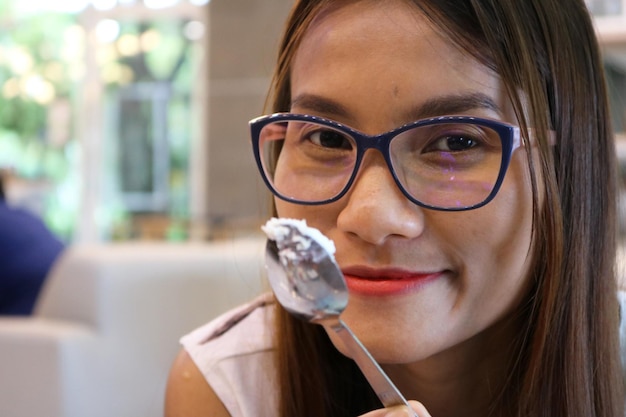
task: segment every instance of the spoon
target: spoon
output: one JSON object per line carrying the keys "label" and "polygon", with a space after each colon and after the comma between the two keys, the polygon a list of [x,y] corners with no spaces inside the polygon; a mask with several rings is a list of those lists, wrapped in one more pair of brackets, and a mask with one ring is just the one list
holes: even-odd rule
{"label": "spoon", "polygon": [[[369,352],[340,317],[348,302],[348,289],[343,274],[328,249],[328,244],[320,244],[319,240],[328,239],[315,229],[308,228],[305,223],[287,219],[272,219],[273,225],[281,228],[280,233],[274,233],[268,229],[269,221],[263,229],[269,235],[266,247],[266,266],[271,287],[279,303],[292,315],[302,320],[321,325],[337,334],[384,406],[389,407],[403,405],[412,410],[406,400]],[[313,231],[314,238],[305,231]],[[331,241],[327,240],[330,244],[334,253],[334,246]]]}

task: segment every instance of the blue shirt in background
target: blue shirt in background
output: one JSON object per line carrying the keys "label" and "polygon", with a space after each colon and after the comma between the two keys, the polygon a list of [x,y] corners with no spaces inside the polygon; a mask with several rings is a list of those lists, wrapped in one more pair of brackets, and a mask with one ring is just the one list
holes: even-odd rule
{"label": "blue shirt in background", "polygon": [[39,218],[25,210],[8,206],[4,200],[0,199],[0,315],[28,315],[32,313],[36,301],[50,268],[65,246],[46,226]]}

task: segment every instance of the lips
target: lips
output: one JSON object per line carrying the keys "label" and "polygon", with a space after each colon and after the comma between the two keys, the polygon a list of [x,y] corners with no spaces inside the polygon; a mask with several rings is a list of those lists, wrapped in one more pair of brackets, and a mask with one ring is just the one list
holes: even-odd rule
{"label": "lips", "polygon": [[354,293],[371,296],[383,296],[400,295],[419,290],[425,286],[441,277],[443,273],[442,271],[432,272],[413,272],[395,269],[384,269],[356,268],[347,268],[343,271],[349,290]]}

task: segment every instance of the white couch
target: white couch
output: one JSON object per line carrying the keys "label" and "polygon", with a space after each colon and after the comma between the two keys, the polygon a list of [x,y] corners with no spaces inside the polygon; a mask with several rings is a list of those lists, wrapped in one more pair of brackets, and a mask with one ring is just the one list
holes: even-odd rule
{"label": "white couch", "polygon": [[70,247],[54,267],[38,302],[34,316],[23,318],[0,317],[0,417],[160,417],[163,413],[163,396],[169,368],[179,349],[179,337],[231,307],[243,302],[267,289],[263,279],[263,240],[252,237],[212,243],[174,244],[161,243],[119,244]]}

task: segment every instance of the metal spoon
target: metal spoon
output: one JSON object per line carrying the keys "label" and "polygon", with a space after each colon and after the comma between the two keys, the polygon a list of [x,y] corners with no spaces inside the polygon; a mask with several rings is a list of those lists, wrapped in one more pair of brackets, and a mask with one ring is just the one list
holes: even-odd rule
{"label": "metal spoon", "polygon": [[343,275],[331,254],[315,240],[301,234],[297,227],[286,225],[289,229],[289,236],[279,242],[280,248],[273,239],[268,239],[266,246],[266,264],[270,284],[279,303],[291,314],[300,319],[321,325],[333,331],[339,336],[352,358],[357,364],[382,403],[386,407],[405,405],[412,410],[406,400],[357,337],[341,319],[340,315],[348,304],[348,289]]}

